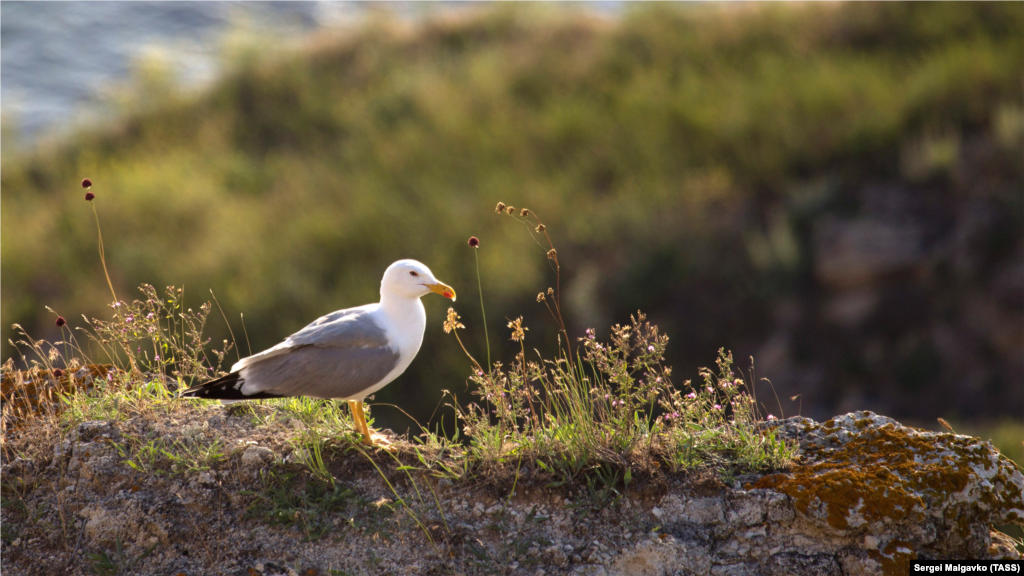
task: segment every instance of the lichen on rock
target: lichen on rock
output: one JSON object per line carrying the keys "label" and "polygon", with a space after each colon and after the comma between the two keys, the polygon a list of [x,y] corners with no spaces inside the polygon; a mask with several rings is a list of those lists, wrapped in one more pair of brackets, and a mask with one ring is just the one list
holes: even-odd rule
{"label": "lichen on rock", "polygon": [[788,495],[803,519],[818,524],[837,536],[861,538],[869,557],[892,573],[905,573],[910,558],[986,557],[991,544],[989,527],[994,524],[1024,524],[1024,474],[989,443],[968,436],[929,432],[906,427],[889,418],[866,411],[837,417],[820,425],[801,417],[782,422],[776,429],[785,436],[800,439],[800,462],[790,472],[768,475],[746,486],[750,488],[766,488]]}

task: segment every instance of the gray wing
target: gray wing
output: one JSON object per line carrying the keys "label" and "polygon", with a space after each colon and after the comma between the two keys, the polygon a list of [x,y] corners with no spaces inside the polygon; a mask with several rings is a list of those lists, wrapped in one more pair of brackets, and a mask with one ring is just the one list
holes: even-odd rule
{"label": "gray wing", "polygon": [[368,306],[336,312],[318,319],[277,346],[257,355],[241,360],[234,368],[240,371],[243,395],[250,395],[262,392],[285,396],[307,396],[319,398],[356,398],[362,392],[381,382],[398,364],[400,355],[398,350],[390,347],[384,330],[375,323],[371,313],[376,307]]}

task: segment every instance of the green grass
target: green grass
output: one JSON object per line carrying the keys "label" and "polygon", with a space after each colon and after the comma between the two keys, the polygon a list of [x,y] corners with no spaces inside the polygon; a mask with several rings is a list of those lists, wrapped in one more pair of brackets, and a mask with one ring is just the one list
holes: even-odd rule
{"label": "green grass", "polygon": [[[359,498],[353,491],[332,481],[325,481],[316,477],[302,484],[291,472],[270,472],[261,477],[262,484],[259,490],[249,490],[244,493],[256,496],[246,511],[246,516],[259,518],[272,525],[277,524],[301,529],[305,536],[303,541],[317,540],[326,536],[336,529],[335,520],[350,504],[363,509],[369,509],[368,503]],[[363,520],[357,523],[353,517],[347,524],[356,529],[364,529]],[[377,507],[378,512],[383,507]]]}
{"label": "green grass", "polygon": [[157,438],[151,439],[134,439],[115,445],[121,457],[125,458],[124,463],[137,472],[147,475],[158,475],[168,473],[175,475],[191,475],[215,468],[216,464],[227,457],[223,441],[219,437],[208,441],[203,439],[186,437],[179,440],[169,441]]}
{"label": "green grass", "polygon": [[157,544],[152,545],[137,556],[131,557],[124,552],[119,536],[115,543],[115,548],[112,554],[105,550],[86,555],[89,572],[98,576],[115,576],[127,572],[136,564],[152,554],[157,547]]}

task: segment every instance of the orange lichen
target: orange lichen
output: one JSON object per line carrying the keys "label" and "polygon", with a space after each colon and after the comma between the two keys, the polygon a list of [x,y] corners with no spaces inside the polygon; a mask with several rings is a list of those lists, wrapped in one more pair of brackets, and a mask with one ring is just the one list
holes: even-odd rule
{"label": "orange lichen", "polygon": [[[745,487],[771,489],[791,496],[797,510],[806,516],[821,518],[832,528],[843,531],[876,522],[912,523],[925,521],[931,513],[940,510],[951,529],[968,536],[971,522],[957,504],[950,505],[971,486],[972,480],[980,480],[977,472],[990,472],[993,465],[992,453],[972,438],[950,434],[930,434],[896,426],[890,423],[878,426],[869,420],[855,421],[852,433],[837,426],[834,419],[814,428],[826,437],[820,441],[803,445],[802,461],[806,464],[796,466],[792,472],[769,475]],[[871,554],[882,565],[885,573],[904,573],[915,552],[905,543],[891,542],[882,550]],[[997,497],[990,490],[974,495],[976,504],[998,507]]]}
{"label": "orange lichen", "polygon": [[910,543],[894,540],[882,550],[870,550],[868,555],[882,567],[882,574],[894,576],[901,575],[909,573],[910,560],[918,559],[918,555],[911,547]]}

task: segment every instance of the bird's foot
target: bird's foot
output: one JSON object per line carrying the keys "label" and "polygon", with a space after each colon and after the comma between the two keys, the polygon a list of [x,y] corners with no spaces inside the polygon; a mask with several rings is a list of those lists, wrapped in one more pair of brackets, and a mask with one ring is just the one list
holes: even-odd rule
{"label": "bird's foot", "polygon": [[370,435],[364,435],[363,443],[369,446],[379,448],[389,452],[394,453],[399,449],[395,446],[384,436],[375,432],[371,432]]}

